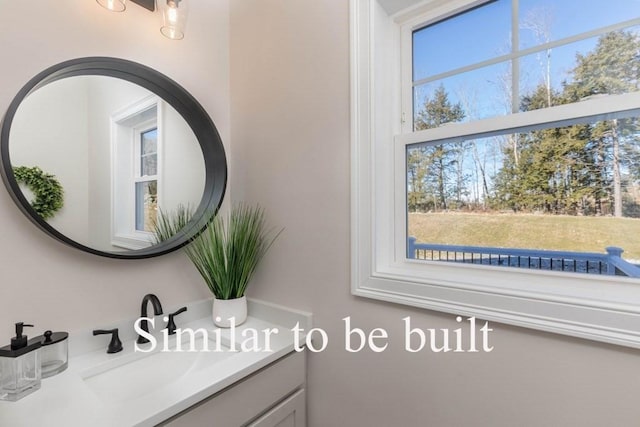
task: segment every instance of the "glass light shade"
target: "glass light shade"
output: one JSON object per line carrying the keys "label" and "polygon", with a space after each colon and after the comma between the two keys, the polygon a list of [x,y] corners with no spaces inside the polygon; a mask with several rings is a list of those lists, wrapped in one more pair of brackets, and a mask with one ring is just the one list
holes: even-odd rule
{"label": "glass light shade", "polygon": [[96,2],[106,9],[115,12],[123,12],[126,8],[126,0],[96,0]]}
{"label": "glass light shade", "polygon": [[163,25],[161,28],[161,33],[169,39],[179,40],[183,38],[186,26],[188,10],[188,0],[167,0],[163,5],[162,13],[163,15]]}

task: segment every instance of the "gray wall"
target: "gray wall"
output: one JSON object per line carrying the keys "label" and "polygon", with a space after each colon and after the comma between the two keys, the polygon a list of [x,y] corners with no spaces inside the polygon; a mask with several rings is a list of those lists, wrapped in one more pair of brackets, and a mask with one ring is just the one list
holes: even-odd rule
{"label": "gray wall", "polygon": [[[275,244],[250,291],[252,296],[314,312],[316,326],[326,329],[331,340],[326,351],[309,357],[309,419],[311,427],[356,426],[622,426],[638,425],[640,413],[636,395],[640,392],[639,351],[495,324],[491,343],[496,349],[491,353],[406,353],[403,348],[402,318],[410,316],[415,324],[425,328],[459,328],[453,316],[356,298],[349,294],[349,193],[350,189],[349,66],[349,16],[347,0],[234,0],[231,4],[231,117],[234,200],[258,201],[265,206],[272,222],[286,229]],[[343,317],[351,315],[353,325],[369,330],[377,326],[387,329],[392,340],[386,352],[350,354],[343,350]]]}

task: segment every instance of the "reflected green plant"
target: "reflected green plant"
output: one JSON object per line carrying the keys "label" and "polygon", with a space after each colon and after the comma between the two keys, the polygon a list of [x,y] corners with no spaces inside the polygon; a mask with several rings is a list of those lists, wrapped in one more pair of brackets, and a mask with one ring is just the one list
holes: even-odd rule
{"label": "reflected green plant", "polygon": [[30,204],[36,213],[46,220],[51,218],[64,206],[64,192],[62,187],[55,175],[44,172],[37,166],[32,167],[21,166],[13,168],[14,176],[17,182],[26,185],[28,189],[32,192],[35,198]]}
{"label": "reflected green plant", "polygon": [[193,210],[191,207],[180,204],[174,211],[166,212],[161,209],[159,209],[157,217],[152,225],[153,230],[154,242],[156,244],[167,240],[171,238],[183,229],[190,221],[193,216]]}

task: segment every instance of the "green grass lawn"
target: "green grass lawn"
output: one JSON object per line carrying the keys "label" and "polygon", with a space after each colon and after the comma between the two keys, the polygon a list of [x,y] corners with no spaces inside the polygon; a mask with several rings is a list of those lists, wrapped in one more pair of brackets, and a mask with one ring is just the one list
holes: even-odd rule
{"label": "green grass lawn", "polygon": [[416,237],[419,243],[428,243],[537,249],[595,252],[604,253],[607,246],[616,246],[624,249],[623,258],[640,260],[640,219],[603,217],[587,217],[519,214],[438,213],[411,213],[409,217],[409,235]]}

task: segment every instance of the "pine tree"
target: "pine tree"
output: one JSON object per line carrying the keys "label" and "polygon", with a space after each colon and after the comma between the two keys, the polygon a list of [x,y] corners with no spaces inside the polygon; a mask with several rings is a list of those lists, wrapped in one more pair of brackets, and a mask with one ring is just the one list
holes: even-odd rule
{"label": "pine tree", "polygon": [[[556,214],[584,214],[587,207],[585,203],[593,189],[592,182],[589,175],[583,171],[593,169],[590,156],[586,155],[589,139],[580,131],[580,127],[570,126],[533,131],[521,134],[515,136],[519,148],[517,163],[511,146],[504,147],[504,163],[496,179],[496,199],[492,201],[495,208],[509,208],[515,211],[537,211]],[[549,103],[549,90],[545,84],[541,83],[534,92],[524,97],[521,103],[521,111],[528,111],[547,107]],[[566,102],[558,91],[551,91],[551,102],[556,105]]]}
{"label": "pine tree", "polygon": [[[633,32],[617,31],[603,35],[599,40],[594,50],[586,55],[577,54],[577,64],[573,71],[575,81],[566,87],[567,94],[574,102],[589,96],[600,94],[618,94],[636,91],[640,89],[640,38]],[[611,170],[612,180],[613,215],[620,218],[623,214],[622,179],[622,170],[624,162],[623,152],[629,150],[623,146],[625,142],[625,133],[624,126],[616,119],[598,123],[593,129],[592,135],[607,147],[605,156],[609,162],[601,164]]]}
{"label": "pine tree", "polygon": [[[460,188],[463,184],[460,174],[454,174],[453,169],[459,161],[458,154],[464,148],[459,144],[439,144],[441,145],[423,146],[413,149],[407,160],[410,185],[408,197],[410,210],[416,210],[421,199],[425,206],[432,205],[434,210],[447,210],[450,206],[450,199],[452,195],[459,195],[463,192]],[[421,130],[438,127],[446,123],[459,121],[465,118],[465,114],[460,103],[453,104],[449,99],[444,86],[440,85],[434,92],[432,96],[425,99],[423,106],[417,114],[414,124],[415,130]],[[417,178],[420,178],[422,182],[418,183]]]}
{"label": "pine tree", "polygon": [[[558,214],[578,214],[589,215],[613,212],[614,216],[623,216],[623,170],[627,172],[627,179],[640,179],[640,151],[637,147],[639,127],[637,119],[615,119],[591,124],[583,124],[560,128],[548,129],[517,135],[517,152],[513,152],[513,146],[503,147],[504,163],[496,178],[496,197],[491,201],[494,208],[508,208],[518,211],[539,211]],[[570,83],[564,83],[562,92],[552,92],[550,101],[548,84],[542,81],[536,90],[522,98],[521,111],[527,111],[570,102],[577,102],[586,97],[599,94],[617,94],[640,90],[640,39],[632,33],[619,31],[602,35],[593,51],[583,55],[579,53]]]}

